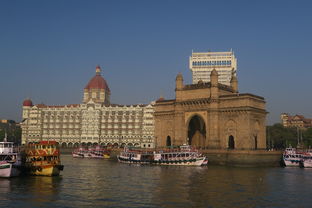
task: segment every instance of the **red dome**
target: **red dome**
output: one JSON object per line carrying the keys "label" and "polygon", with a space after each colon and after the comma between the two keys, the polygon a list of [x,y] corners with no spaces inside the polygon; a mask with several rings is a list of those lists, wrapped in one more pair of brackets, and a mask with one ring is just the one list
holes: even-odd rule
{"label": "red dome", "polygon": [[31,106],[29,107],[33,106],[33,104],[31,100],[29,99],[27,99],[23,101],[23,106]]}
{"label": "red dome", "polygon": [[84,89],[102,89],[106,90],[110,92],[110,90],[107,83],[103,77],[101,76],[100,71],[101,70],[99,66],[97,66],[96,69],[96,74],[89,82]]}

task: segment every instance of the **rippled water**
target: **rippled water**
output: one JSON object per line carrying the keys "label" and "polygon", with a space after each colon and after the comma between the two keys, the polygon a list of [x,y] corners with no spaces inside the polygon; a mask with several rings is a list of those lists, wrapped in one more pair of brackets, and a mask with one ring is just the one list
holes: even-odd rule
{"label": "rippled water", "polygon": [[63,155],[62,158],[65,168],[60,177],[22,177],[10,179],[0,179],[0,207],[312,207],[312,169],[288,168],[242,168],[215,166],[201,167],[191,167],[141,166],[121,164],[113,160],[81,159],[73,158],[69,155]]}

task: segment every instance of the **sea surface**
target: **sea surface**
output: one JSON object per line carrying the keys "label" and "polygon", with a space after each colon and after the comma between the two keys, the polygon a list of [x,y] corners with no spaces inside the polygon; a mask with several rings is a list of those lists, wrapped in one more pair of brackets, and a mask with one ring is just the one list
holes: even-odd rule
{"label": "sea surface", "polygon": [[219,166],[198,167],[150,166],[145,166],[121,164],[114,160],[88,159],[73,158],[69,155],[62,155],[62,161],[65,166],[61,176],[55,177],[42,177],[38,176],[26,177],[20,177],[9,179],[0,179],[0,207],[55,207],[59,208],[68,207],[194,207],[293,207],[312,207],[312,169],[273,167],[275,168],[243,168]]}

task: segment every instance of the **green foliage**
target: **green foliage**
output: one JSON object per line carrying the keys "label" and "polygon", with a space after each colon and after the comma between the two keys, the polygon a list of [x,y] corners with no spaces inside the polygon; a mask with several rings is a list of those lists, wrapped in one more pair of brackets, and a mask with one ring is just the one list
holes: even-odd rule
{"label": "green foliage", "polygon": [[310,128],[306,130],[302,130],[295,128],[289,128],[283,127],[283,125],[279,123],[278,123],[271,126],[267,126],[267,148],[283,149],[290,146],[295,147],[297,147],[298,143],[298,142],[306,148],[311,147],[312,147],[312,128]]}

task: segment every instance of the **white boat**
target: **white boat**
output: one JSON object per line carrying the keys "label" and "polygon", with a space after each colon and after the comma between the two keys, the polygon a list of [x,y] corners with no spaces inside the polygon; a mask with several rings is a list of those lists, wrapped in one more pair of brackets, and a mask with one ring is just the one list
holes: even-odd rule
{"label": "white boat", "polygon": [[22,164],[21,155],[19,151],[15,151],[14,144],[13,142],[7,142],[5,137],[4,142],[0,142],[0,177],[6,177],[6,178],[10,177],[14,177],[19,175],[21,171]]}
{"label": "white boat", "polygon": [[72,156],[78,158],[93,158],[106,159],[110,158],[110,150],[106,149],[107,148],[102,148],[99,146],[97,146],[97,147],[93,149],[91,148],[86,149],[86,148],[81,147],[77,149],[76,149],[72,152]]}
{"label": "white boat", "polygon": [[303,160],[303,155],[302,153],[297,151],[296,148],[286,148],[283,154],[283,160],[286,167],[299,167]]}
{"label": "white boat", "polygon": [[80,148],[76,149],[72,152],[72,156],[76,158],[81,158],[90,157],[89,151],[86,149],[82,147],[78,147]]}
{"label": "white boat", "polygon": [[169,148],[158,150],[152,151],[132,150],[126,147],[125,147],[123,152],[119,153],[121,154],[117,156],[119,162],[126,163],[151,164],[159,165],[178,166],[198,166],[207,165],[208,159],[200,153],[199,153],[197,149],[193,148],[189,145],[183,145],[178,148]]}

